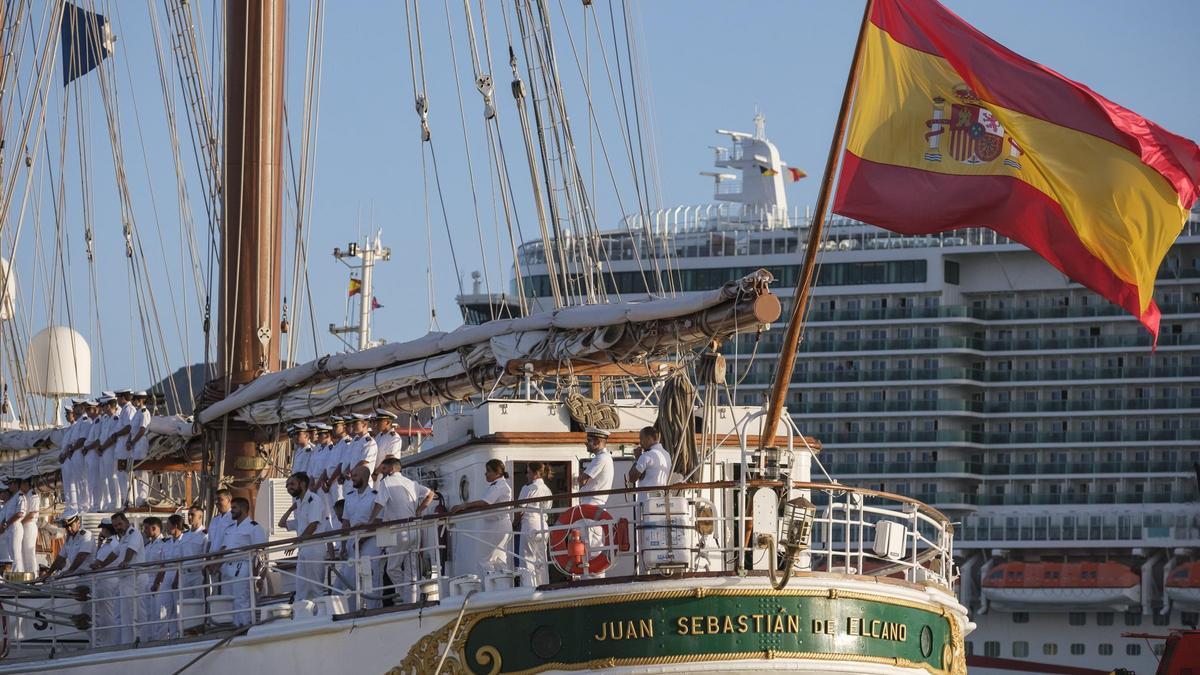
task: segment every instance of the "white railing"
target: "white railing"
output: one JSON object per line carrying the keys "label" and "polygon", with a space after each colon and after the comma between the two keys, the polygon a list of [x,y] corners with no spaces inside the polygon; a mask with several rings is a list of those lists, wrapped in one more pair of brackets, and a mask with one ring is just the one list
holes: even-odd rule
{"label": "white railing", "polygon": [[[885,493],[825,483],[794,482],[789,493],[780,481],[738,481],[672,484],[667,500],[661,490],[632,488],[590,494],[608,499],[601,513],[587,513],[575,505],[580,493],[494,505],[488,508],[329,532],[306,539],[289,539],[259,547],[51,579],[34,585],[7,584],[0,593],[9,657],[43,658],[96,647],[149,643],[214,631],[224,634],[258,624],[372,610],[390,605],[391,612],[425,606],[475,587],[487,591],[532,585],[554,573],[552,587],[603,576],[648,584],[657,578],[697,573],[762,574],[783,558],[758,548],[744,533],[754,527],[750,496],[762,487],[786,495],[808,494],[816,506],[810,545],[793,567],[798,575],[806,571],[897,577],[914,583],[933,582],[950,589],[955,581],[952,559],[953,527],[941,513],[914,500]],[[564,506],[542,509],[550,526],[534,534],[551,544],[526,560],[509,538],[500,565],[490,566],[463,559],[474,550],[480,563],[495,549],[497,525],[552,500]],[[611,562],[606,570],[584,564],[603,555]],[[164,585],[156,591],[151,585],[159,572],[164,573]],[[309,598],[294,599],[298,579]],[[391,583],[381,582],[383,570],[392,571]],[[448,580],[446,573],[476,573]],[[449,561],[443,537],[452,539]],[[880,547],[880,532],[891,542]],[[286,557],[299,549],[300,560]]]}

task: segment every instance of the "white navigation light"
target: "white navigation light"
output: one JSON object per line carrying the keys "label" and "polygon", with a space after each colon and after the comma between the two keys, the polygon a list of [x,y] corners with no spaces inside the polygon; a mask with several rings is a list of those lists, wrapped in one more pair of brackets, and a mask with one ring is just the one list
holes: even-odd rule
{"label": "white navigation light", "polygon": [[46,397],[63,397],[90,393],[91,359],[90,347],[80,333],[66,326],[50,326],[37,334],[32,338],[27,358],[27,365],[32,392]]}

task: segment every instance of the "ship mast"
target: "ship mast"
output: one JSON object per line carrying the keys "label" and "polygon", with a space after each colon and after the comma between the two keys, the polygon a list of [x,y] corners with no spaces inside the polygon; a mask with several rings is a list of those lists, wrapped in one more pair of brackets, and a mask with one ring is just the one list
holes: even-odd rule
{"label": "ship mast", "polygon": [[809,225],[809,233],[800,279],[792,299],[792,307],[768,404],[768,411],[760,436],[760,448],[773,447],[787,391],[793,373],[795,360],[815,276],[816,257],[821,241],[840,153],[844,139],[846,123],[857,80],[866,30],[873,8],[874,0],[866,1],[859,33],[848,75],[834,134],[832,139],[814,216]]}
{"label": "ship mast", "polygon": [[[223,196],[218,338],[218,372],[224,396],[263,373],[279,370],[280,346],[281,224],[284,61],[286,0],[227,0],[225,7],[226,34]],[[258,446],[275,439],[257,435],[247,426],[225,418],[218,476],[231,475],[234,493],[254,499],[259,472],[267,466]]]}

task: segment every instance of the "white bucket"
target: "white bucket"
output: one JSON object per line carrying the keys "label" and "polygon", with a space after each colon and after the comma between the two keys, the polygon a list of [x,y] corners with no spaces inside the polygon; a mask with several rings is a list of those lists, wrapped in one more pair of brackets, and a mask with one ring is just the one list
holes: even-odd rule
{"label": "white bucket", "polygon": [[234,623],[234,600],[233,596],[225,595],[213,595],[208,598],[210,618],[212,623],[220,625],[227,625]]}
{"label": "white bucket", "polygon": [[205,620],[203,616],[205,612],[205,600],[201,598],[194,599],[181,599],[179,607],[181,623],[184,630],[189,630],[199,628],[203,626]]}
{"label": "white bucket", "polygon": [[450,579],[448,585],[448,597],[454,597],[463,596],[472,591],[479,591],[482,587],[479,577],[473,574],[468,574]]}

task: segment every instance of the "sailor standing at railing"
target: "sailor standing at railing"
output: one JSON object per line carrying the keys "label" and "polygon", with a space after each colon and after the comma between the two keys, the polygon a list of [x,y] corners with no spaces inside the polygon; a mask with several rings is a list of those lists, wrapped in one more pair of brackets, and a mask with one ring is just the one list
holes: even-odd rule
{"label": "sailor standing at railing", "polygon": [[68,492],[73,500],[67,503],[81,510],[87,510],[89,504],[87,467],[81,447],[87,436],[91,423],[87,415],[86,399],[72,399],[74,421],[63,437],[63,447],[68,457],[67,463],[71,468],[71,484]]}
{"label": "sailor standing at railing", "polygon": [[[297,537],[302,539],[312,537],[328,528],[330,516],[323,498],[309,490],[310,478],[305,472],[291,474],[287,481],[286,488],[294,503],[280,518],[279,527],[294,531]],[[326,570],[325,562],[330,544],[323,542],[301,544],[297,558],[294,601],[309,600],[325,594]],[[294,514],[294,519],[290,523],[288,518]]]}
{"label": "sailor standing at railing", "polygon": [[[358,538],[356,549],[354,537],[349,540],[343,554],[349,560],[359,562],[355,565],[347,565],[351,568],[345,571],[357,578],[357,587],[365,595],[362,608],[371,609],[382,606],[381,598],[376,597],[382,586],[382,563],[375,535]],[[351,473],[351,489],[347,490],[344,498],[341,527],[350,528],[368,524],[371,520],[379,490],[370,488],[371,471],[365,466],[358,466]]]}
{"label": "sailor standing at railing", "polygon": [[356,466],[365,466],[373,472],[377,462],[378,448],[376,441],[370,433],[370,423],[374,416],[365,414],[356,413],[352,422],[354,437],[351,443],[350,459],[346,463],[345,470],[347,477]]}
{"label": "sailor standing at railing", "polygon": [[104,412],[98,425],[99,429],[91,446],[98,457],[98,472],[96,488],[99,492],[97,508],[103,510],[118,509],[121,501],[118,485],[117,462],[115,447],[120,426],[119,409],[116,398],[111,395],[105,395],[100,401]]}
{"label": "sailor standing at railing", "polygon": [[[119,617],[119,601],[116,597],[119,593],[120,581],[117,575],[107,575],[97,578],[92,576],[92,615],[96,639],[96,646],[109,646],[117,644],[120,638]],[[120,546],[120,542],[111,520],[106,517],[100,524],[98,547],[89,568],[94,571],[116,568]]]}
{"label": "sailor standing at railing", "polygon": [[40,577],[42,581],[60,572],[60,578],[68,576],[84,571],[96,552],[96,543],[93,534],[82,527],[81,512],[73,507],[67,507],[59,517],[57,522],[66,532],[65,540],[56,557]]}
{"label": "sailor standing at railing", "polygon": [[[512,535],[512,516],[507,511],[489,514],[466,524],[472,529],[477,531],[478,538],[487,546],[485,556],[479,564],[484,574],[511,569],[510,560],[509,545]],[[480,499],[457,505],[451,509],[452,513],[513,501],[513,496],[504,461],[494,458],[485,463],[485,480],[489,484]]]}
{"label": "sailor standing at railing", "polygon": [[28,499],[21,489],[21,481],[17,478],[5,484],[3,493],[5,504],[0,517],[0,543],[3,549],[0,553],[0,561],[7,561],[10,566],[6,571],[17,573],[25,572],[24,565],[23,549],[24,529],[22,523],[28,507],[27,503]]}
{"label": "sailor standing at railing", "polygon": [[26,500],[26,510],[21,522],[23,533],[21,556],[24,571],[30,573],[37,573],[39,569],[36,550],[39,531],[39,521],[41,498],[35,486],[33,477],[28,477],[21,480],[21,488],[24,492]]}
{"label": "sailor standing at railing", "polygon": [[156,595],[156,610],[162,621],[152,628],[157,640],[180,636],[177,628],[179,599],[178,580],[178,569],[169,563],[184,556],[183,536],[186,529],[184,517],[176,513],[169,516],[166,522],[166,532],[162,539],[162,552],[161,559],[164,564],[155,575],[151,588]]}
{"label": "sailor standing at railing", "polygon": [[548,499],[523,505],[516,516],[516,523],[520,532],[520,559],[517,566],[527,571],[535,587],[549,583],[547,547],[548,537],[546,511],[550,508],[552,492],[544,481],[552,477],[550,467],[542,462],[531,462],[527,465],[526,474],[527,483],[522,489],[519,497],[520,501],[544,497]]}
{"label": "sailor standing at railing", "polygon": [[[189,558],[203,554],[208,551],[208,534],[204,527],[204,512],[202,508],[194,506],[187,511],[187,527],[179,538],[178,557],[183,558]],[[192,567],[184,567],[178,585],[180,599],[198,599],[203,597],[203,570],[197,561]]]}
{"label": "sailor standing at railing", "polygon": [[333,457],[333,447],[331,441],[332,426],[325,423],[310,423],[310,427],[315,428],[316,432],[316,443],[309,461],[306,473],[309,473],[312,483],[309,488],[325,500],[331,513],[334,502],[331,498],[329,476],[332,470],[330,462]]}
{"label": "sailor standing at railing", "polygon": [[293,450],[291,468],[291,473],[306,473],[315,479],[315,475],[310,472],[310,463],[314,451],[314,447],[310,439],[310,430],[306,423],[301,422],[288,427],[288,434],[293,438]]}
{"label": "sailor standing at railing", "polygon": [[[117,550],[117,563],[115,569],[122,570],[143,561],[144,539],[136,527],[132,527],[126,515],[122,512],[117,512],[112,517],[112,523],[119,540]],[[134,623],[141,614],[136,593],[138,586],[136,581],[130,582],[124,576],[119,582],[118,621],[121,627],[120,636],[122,643],[130,643],[141,634],[140,628],[135,628]]]}
{"label": "sailor standing at railing", "polygon": [[76,427],[76,419],[75,410],[77,406],[73,401],[64,407],[64,422],[59,439],[60,452],[58,456],[62,486],[62,501],[69,506],[78,507],[78,501],[75,472],[76,465],[70,447]]}
{"label": "sailor standing at railing", "polygon": [[[589,426],[585,431],[586,435],[585,441],[588,452],[593,454],[593,458],[578,479],[581,493],[612,490],[614,473],[613,460],[607,448],[607,442],[610,431]],[[591,557],[597,555],[604,544],[604,532],[601,526],[593,526],[593,521],[585,518],[580,521],[586,529],[587,556]],[[580,497],[580,504],[597,506],[602,509],[607,505],[608,494]],[[605,576],[603,572],[594,576]]]}
{"label": "sailor standing at railing", "polygon": [[[209,552],[215,552],[221,549],[224,534],[234,523],[231,505],[232,501],[232,493],[227,489],[222,488],[215,493],[216,504],[216,512],[210,520],[207,530],[207,544]],[[211,584],[215,584],[220,580],[221,568],[220,564],[207,567]]]}
{"label": "sailor standing at railing", "polygon": [[351,444],[354,438],[349,434],[347,427],[352,418],[348,416],[333,416],[333,456],[331,461],[329,493],[331,503],[343,499],[345,475],[351,466],[350,461],[352,454]]}
{"label": "sailor standing at railing", "polygon": [[115,508],[124,508],[128,506],[131,493],[130,478],[132,470],[132,450],[128,442],[132,429],[133,420],[137,412],[131,402],[132,391],[128,390],[118,390],[115,394],[117,408],[115,424],[110,432],[111,449],[109,450],[115,462]]}
{"label": "sailor standing at railing", "polygon": [[138,602],[136,615],[138,624],[136,632],[143,642],[165,639],[165,627],[163,623],[163,608],[160,604],[161,564],[167,556],[167,546],[162,535],[162,521],[159,517],[149,516],[142,521],[142,529],[144,540],[144,545],[141,563],[159,563],[159,570],[144,571],[137,574]]}
{"label": "sailor standing at railing", "polygon": [[89,399],[86,403],[89,422],[86,427],[86,432],[81,432],[81,436],[76,442],[83,457],[86,470],[86,502],[85,511],[99,511],[104,500],[104,486],[101,468],[101,459],[98,449],[101,432],[104,426],[98,399]]}
{"label": "sailor standing at railing", "polygon": [[0,572],[6,573],[19,571],[17,567],[19,556],[20,541],[13,541],[18,530],[23,538],[23,532],[19,525],[14,529],[11,525],[15,523],[19,523],[24,514],[23,500],[17,491],[18,486],[15,481],[11,485],[6,481],[0,481],[0,499],[3,499],[3,505],[0,509]]}
{"label": "sailor standing at railing", "polygon": [[[640,488],[666,486],[669,482],[671,470],[671,460],[670,456],[660,442],[660,434],[657,428],[653,426],[647,426],[640,431],[639,438],[640,444],[635,453],[637,460],[626,476],[628,480]],[[655,493],[642,492],[638,494],[638,502],[644,502]]]}
{"label": "sailor standing at railing", "polygon": [[[248,625],[252,622],[251,607],[251,598],[254,591],[254,578],[258,570],[258,556],[256,552],[242,552],[236,554],[221,564],[221,594],[232,596],[235,611],[234,622],[238,627]],[[231,514],[234,522],[222,534],[219,551],[230,551],[243,547],[264,545],[267,540],[265,530],[249,517],[250,505],[245,497],[237,497],[232,500]]]}
{"label": "sailor standing at railing", "polygon": [[400,435],[392,426],[397,417],[395,413],[378,408],[375,412],[375,432],[374,439],[378,449],[375,465],[371,467],[373,474],[377,474],[379,465],[388,457],[401,458],[403,447],[403,441]]}
{"label": "sailor standing at railing", "polygon": [[[381,464],[380,472],[381,478],[376,485],[377,497],[371,515],[371,522],[386,522],[408,519],[421,515],[433,500],[435,494],[426,487],[400,474],[401,462],[396,458],[390,458]],[[416,600],[416,583],[420,575],[419,534],[415,527],[406,527],[394,532],[377,533],[377,541],[386,554],[385,571],[393,585],[404,586],[395,593],[401,602],[410,603]]]}
{"label": "sailor standing at railing", "polygon": [[133,503],[139,506],[145,505],[149,492],[150,472],[143,470],[132,471],[134,468],[147,460],[149,452],[149,430],[152,414],[146,404],[147,392],[143,391],[137,391],[132,394],[132,405],[135,411],[130,424],[131,431],[127,443],[131,457],[132,495]]}

